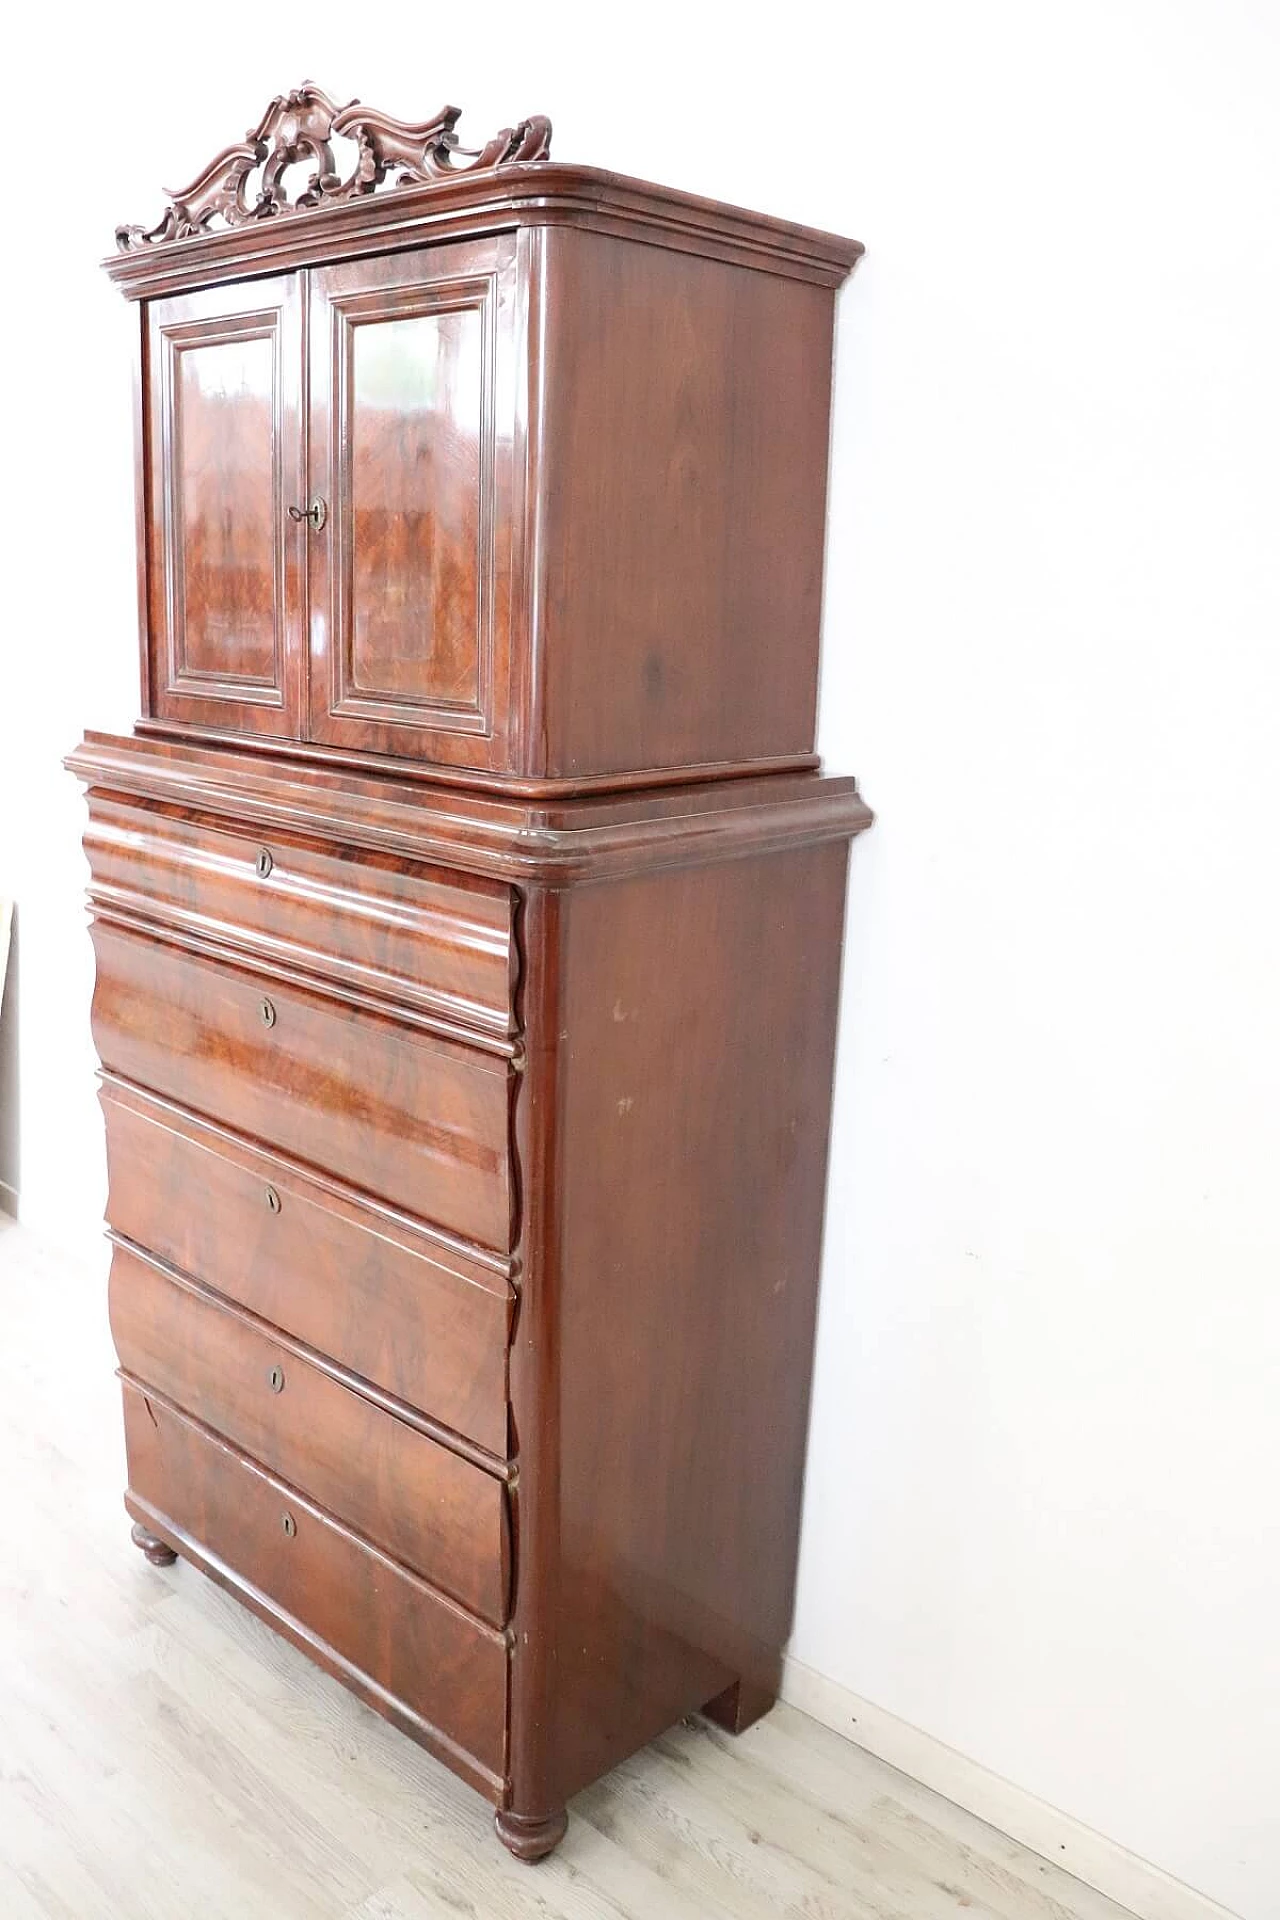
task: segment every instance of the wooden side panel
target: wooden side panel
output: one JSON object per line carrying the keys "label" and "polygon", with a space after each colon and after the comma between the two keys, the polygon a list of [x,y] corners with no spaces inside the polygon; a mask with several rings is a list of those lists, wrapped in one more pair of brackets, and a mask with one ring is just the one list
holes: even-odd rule
{"label": "wooden side panel", "polygon": [[556,1743],[562,1798],[738,1679],[769,1699],[791,1617],[826,1173],[847,849],[838,843],[576,890],[563,898],[559,1023],[571,1036],[559,1065],[557,1175],[560,1202],[548,1258],[560,1337],[554,1372],[559,1484],[549,1515],[559,1537]]}
{"label": "wooden side panel", "polygon": [[494,1799],[502,1798],[505,1763],[506,1644],[500,1632],[482,1625],[356,1536],[312,1502],[160,1399],[125,1383],[124,1398],[130,1512],[220,1581],[369,1702]]}
{"label": "wooden side panel", "polygon": [[227,966],[118,928],[99,918],[92,929],[98,962],[92,1026],[101,1062],[109,1071],[298,1158],[431,1223],[501,1252],[510,1245],[512,1202],[508,1155],[509,1074],[506,1062],[458,1047],[316,993]]}
{"label": "wooden side panel", "polygon": [[287,737],[300,731],[303,660],[304,527],[287,512],[301,500],[304,423],[302,415],[302,295],[296,274],[239,287],[219,288],[150,305],[146,342],[147,472],[147,550],[150,558],[151,706],[164,719]]}
{"label": "wooden side panel", "polygon": [[545,393],[539,485],[540,631],[546,763],[532,770],[553,777],[806,755],[814,743],[830,404],[834,297],[830,289],[590,232],[559,228],[547,232]]}
{"label": "wooden side panel", "polygon": [[108,1218],[112,1228],[384,1391],[503,1458],[508,1447],[507,1360],[512,1288],[504,1275],[419,1230],[414,1223],[192,1114],[131,1087],[109,1080],[103,1089],[110,1182]]}

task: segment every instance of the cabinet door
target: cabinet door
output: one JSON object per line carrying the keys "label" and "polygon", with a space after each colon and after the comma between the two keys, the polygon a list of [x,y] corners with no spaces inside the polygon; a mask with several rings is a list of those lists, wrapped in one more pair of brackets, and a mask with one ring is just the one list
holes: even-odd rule
{"label": "cabinet door", "polygon": [[195,725],[290,737],[300,733],[305,666],[305,523],[288,515],[304,502],[302,293],[299,275],[286,275],[149,303],[146,338],[147,508],[150,706],[156,716]]}
{"label": "cabinet door", "polygon": [[315,270],[310,275],[310,465],[312,494],[326,500],[326,531],[311,538],[310,738],[351,749],[416,756],[482,770],[505,765],[511,571],[513,438],[516,427],[516,243],[503,235]]}

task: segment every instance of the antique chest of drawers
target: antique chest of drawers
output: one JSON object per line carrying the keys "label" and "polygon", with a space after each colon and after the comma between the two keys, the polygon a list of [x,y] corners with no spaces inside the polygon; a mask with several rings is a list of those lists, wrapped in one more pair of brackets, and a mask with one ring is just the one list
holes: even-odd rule
{"label": "antique chest of drawers", "polygon": [[[129,739],[91,733],[68,762],[86,785],[97,1043],[109,1165],[110,1313],[123,1387],[133,1539],[157,1565],[184,1555],[491,1798],[505,1844],[532,1860],[557,1844],[571,1795],[691,1709],[741,1728],[771,1704],[790,1621],[819,1259],[848,843],[871,820],[853,781],[821,775],[813,751],[833,301],[856,244],[546,159],[549,126],[530,120],[470,156],[456,146],[453,109],[413,127],[306,87],[282,99],[175,200],[156,230],[122,229],[112,272],[139,305],[138,510],[143,716]],[[292,204],[281,183],[301,163],[312,185]]]}

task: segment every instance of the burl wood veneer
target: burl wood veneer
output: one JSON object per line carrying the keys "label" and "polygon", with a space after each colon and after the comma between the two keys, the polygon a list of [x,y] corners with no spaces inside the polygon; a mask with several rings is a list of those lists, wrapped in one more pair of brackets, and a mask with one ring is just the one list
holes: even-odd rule
{"label": "burl wood veneer", "polygon": [[[556,1845],[571,1795],[691,1709],[739,1729],[769,1707],[790,1622],[820,1244],[848,846],[871,818],[851,780],[822,776],[813,753],[834,295],[860,250],[853,242],[548,158],[549,123],[536,117],[466,154],[450,108],[415,127],[303,86],[175,196],[155,229],[121,228],[109,271],[139,307],[137,504],[143,716],[130,739],[90,734],[69,762],[88,788],[96,1040],[110,1164],[111,1315],[124,1392],[133,1539],[157,1566],[186,1556],[491,1798],[505,1844],[530,1861]],[[303,162],[311,185],[290,201],[285,171]]]}

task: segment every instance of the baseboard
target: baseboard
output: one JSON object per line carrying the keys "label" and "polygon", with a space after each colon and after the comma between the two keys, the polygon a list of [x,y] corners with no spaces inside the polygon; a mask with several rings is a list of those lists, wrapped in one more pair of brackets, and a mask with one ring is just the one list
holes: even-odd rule
{"label": "baseboard", "polygon": [[1144,1920],[1237,1920],[1226,1908],[932,1737],[793,1659],[784,1660],[781,1696],[790,1704],[1068,1872]]}

